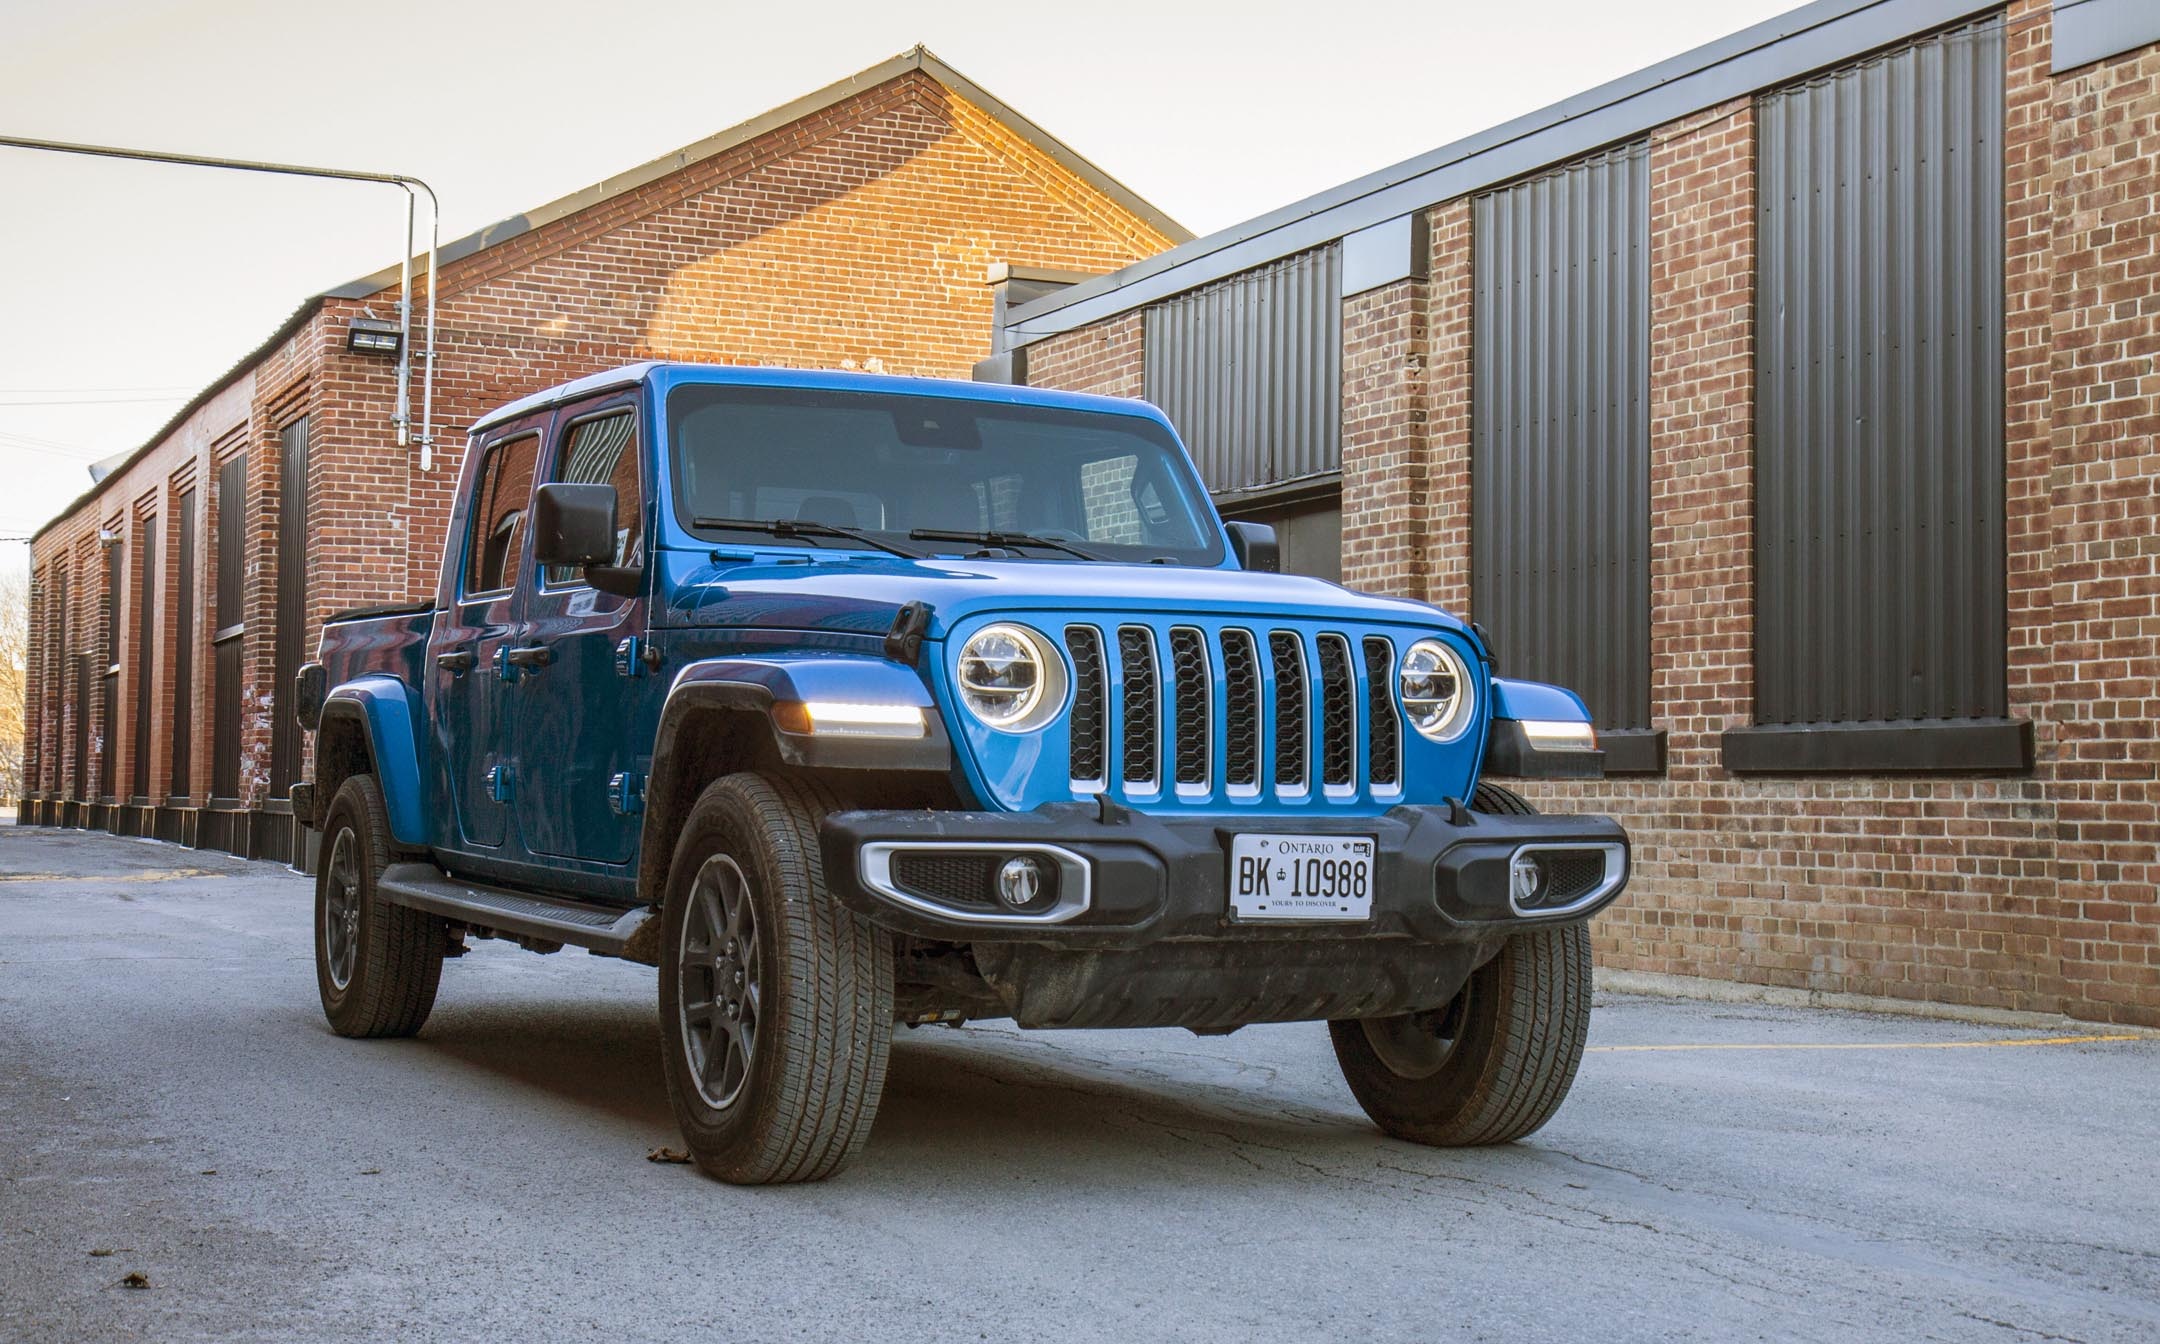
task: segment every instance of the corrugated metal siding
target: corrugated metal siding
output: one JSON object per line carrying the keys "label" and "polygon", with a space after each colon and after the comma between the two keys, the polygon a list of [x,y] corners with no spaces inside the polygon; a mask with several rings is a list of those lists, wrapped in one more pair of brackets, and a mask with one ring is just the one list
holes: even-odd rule
{"label": "corrugated metal siding", "polygon": [[1260,488],[1340,470],[1341,433],[1341,276],[1339,244],[1278,262],[1149,307],[1145,314],[1144,383],[1146,398],[1165,411],[1190,449],[1209,489],[1220,492]]}
{"label": "corrugated metal siding", "polygon": [[1843,69],[1760,100],[1757,415],[1756,720],[1765,724],[2004,715],[2006,711],[2002,182],[2003,24],[1994,18]]}
{"label": "corrugated metal siding", "polygon": [[1474,200],[1472,613],[1488,629],[1507,673],[1569,686],[1583,696],[1601,728],[1650,727],[1648,382],[1649,178],[1647,145],[1635,143]]}

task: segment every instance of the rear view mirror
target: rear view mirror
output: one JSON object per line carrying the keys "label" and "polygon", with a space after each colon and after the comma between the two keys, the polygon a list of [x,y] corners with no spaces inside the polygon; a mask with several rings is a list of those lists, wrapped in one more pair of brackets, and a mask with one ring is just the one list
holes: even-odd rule
{"label": "rear view mirror", "polygon": [[1244,521],[1230,521],[1225,523],[1232,549],[1242,569],[1255,572],[1276,573],[1280,568],[1280,551],[1275,529],[1269,525]]}
{"label": "rear view mirror", "polygon": [[614,559],[616,547],[616,491],[610,484],[548,483],[539,486],[533,512],[535,558],[543,565],[569,567],[610,564]]}

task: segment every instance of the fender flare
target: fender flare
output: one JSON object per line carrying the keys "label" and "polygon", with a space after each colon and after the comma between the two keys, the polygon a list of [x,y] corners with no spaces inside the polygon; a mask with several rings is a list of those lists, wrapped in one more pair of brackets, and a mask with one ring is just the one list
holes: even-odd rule
{"label": "fender flare", "polygon": [[[789,765],[815,768],[948,773],[955,767],[952,745],[928,686],[914,668],[873,654],[807,653],[769,658],[714,658],[688,664],[676,676],[663,703],[654,739],[646,797],[659,803],[645,807],[640,846],[640,889],[648,900],[659,901],[659,885],[673,856],[675,836],[669,833],[681,819],[671,801],[680,793],[678,738],[696,715],[715,710],[753,716],[764,724],[780,761]],[[774,716],[777,706],[811,701],[840,701],[914,705],[923,710],[926,731],[922,738],[830,737],[787,731]]]}
{"label": "fender flare", "polygon": [[1555,747],[1548,739],[1534,738],[1524,724],[1591,726],[1592,719],[1582,699],[1572,691],[1548,684],[1495,677],[1491,680],[1492,720],[1481,773],[1526,778],[1603,778],[1605,753],[1594,746],[1594,734],[1589,749],[1571,745]]}
{"label": "fender flare", "polygon": [[325,696],[319,723],[326,725],[336,717],[359,720],[383,795],[393,838],[401,845],[423,847],[429,843],[424,810],[415,712],[412,690],[394,676],[373,673],[338,685]]}

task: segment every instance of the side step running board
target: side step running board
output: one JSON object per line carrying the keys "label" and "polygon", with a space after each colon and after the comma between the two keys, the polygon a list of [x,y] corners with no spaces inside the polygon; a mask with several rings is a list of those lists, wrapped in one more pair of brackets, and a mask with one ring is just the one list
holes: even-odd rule
{"label": "side step running board", "polygon": [[655,913],[646,907],[631,910],[534,895],[469,882],[449,876],[428,862],[387,865],[378,879],[376,888],[391,902],[506,935],[579,946],[610,955],[621,955],[633,936]]}

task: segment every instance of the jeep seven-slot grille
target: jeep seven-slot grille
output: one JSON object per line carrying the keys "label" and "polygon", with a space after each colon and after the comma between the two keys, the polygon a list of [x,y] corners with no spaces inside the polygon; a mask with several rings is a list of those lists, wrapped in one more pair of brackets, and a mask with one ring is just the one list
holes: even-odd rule
{"label": "jeep seven-slot grille", "polygon": [[1075,682],[1070,720],[1071,776],[1076,793],[1115,788],[1144,795],[1172,788],[1180,796],[1254,796],[1266,788],[1291,797],[1315,788],[1331,799],[1357,797],[1363,787],[1384,795],[1402,790],[1401,734],[1395,694],[1395,646],[1388,638],[1327,632],[1128,624],[1112,627],[1073,624],[1063,630]]}
{"label": "jeep seven-slot grille", "polygon": [[1101,787],[1107,778],[1106,674],[1101,634],[1093,627],[1076,625],[1067,627],[1065,634],[1074,669],[1075,687],[1070,726],[1071,746],[1071,774],[1075,784],[1089,789]]}
{"label": "jeep seven-slot grille", "polygon": [[1147,789],[1158,785],[1159,690],[1153,635],[1148,627],[1127,625],[1118,630],[1121,661],[1123,727],[1122,772],[1127,785]]}

